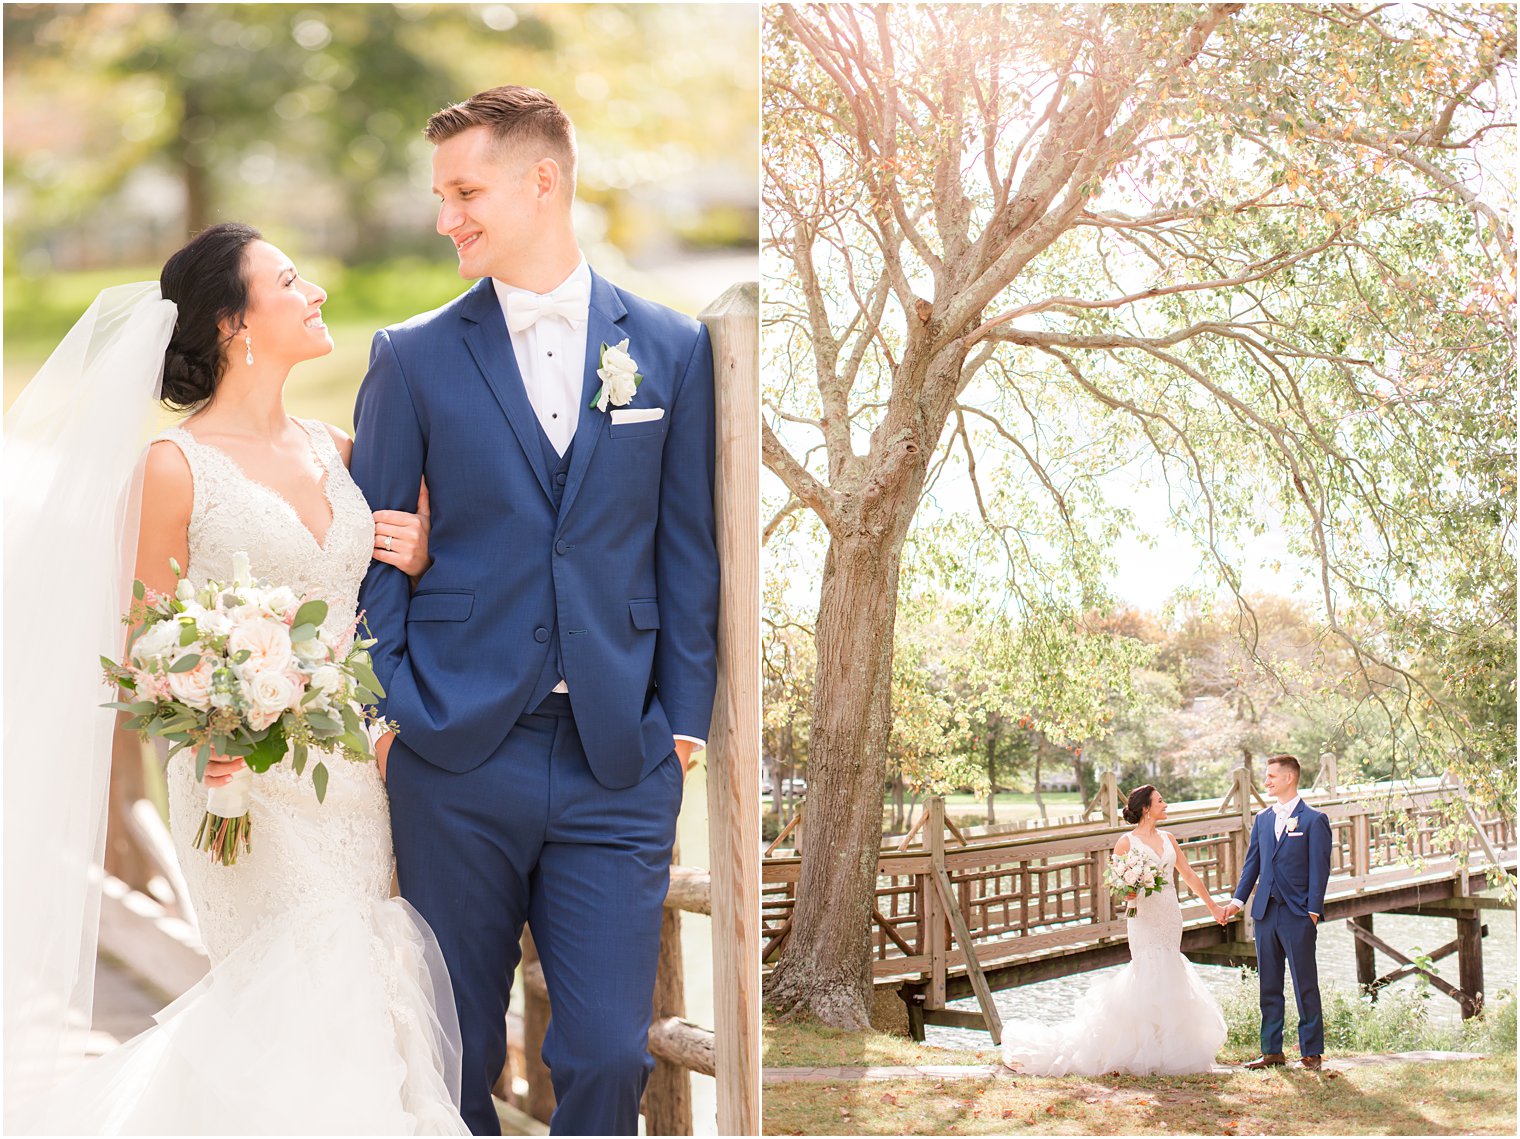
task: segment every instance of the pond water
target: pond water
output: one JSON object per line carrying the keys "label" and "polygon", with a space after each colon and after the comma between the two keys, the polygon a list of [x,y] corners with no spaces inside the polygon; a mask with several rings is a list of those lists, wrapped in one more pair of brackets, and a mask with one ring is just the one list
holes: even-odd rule
{"label": "pond water", "polygon": [[[1042,1021],[1059,1019],[1099,976],[1123,966],[1112,967],[995,992],[994,999],[1003,1020],[1020,1019]],[[1490,995],[1516,986],[1516,916],[1513,910],[1488,910],[1483,919],[1489,930],[1483,946],[1484,981]],[[1455,938],[1455,923],[1449,919],[1378,913],[1374,919],[1374,934],[1410,957],[1415,949],[1429,953]],[[1336,986],[1352,992],[1356,986],[1353,938],[1345,920],[1328,922],[1320,932],[1317,952],[1322,989]],[[928,1025],[925,1042],[942,1047],[984,1049],[991,1047],[987,1032]],[[1442,994],[1433,992],[1427,1004],[1432,1022],[1456,1024],[1461,1020],[1459,1005]],[[1234,985],[1237,970],[1224,966],[1198,965],[1199,973],[1210,987],[1221,991]],[[1456,953],[1436,962],[1436,973],[1455,986],[1459,982]],[[1378,952],[1375,963],[1379,976],[1391,971],[1397,964]],[[1409,989],[1419,984],[1415,976],[1394,983],[1393,989]],[[974,997],[952,1002],[952,1007],[976,1010]]]}

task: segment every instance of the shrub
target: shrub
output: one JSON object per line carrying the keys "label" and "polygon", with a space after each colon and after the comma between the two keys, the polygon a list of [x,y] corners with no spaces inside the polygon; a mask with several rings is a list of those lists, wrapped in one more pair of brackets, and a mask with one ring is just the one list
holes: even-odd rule
{"label": "shrub", "polygon": [[[1343,986],[1321,984],[1326,1051],[1333,1052],[1399,1052],[1419,1050],[1513,1052],[1516,1045],[1516,1004],[1513,990],[1496,993],[1481,1016],[1457,1025],[1432,1021],[1429,1002],[1433,998],[1429,989],[1403,987],[1382,990],[1376,1001]],[[1255,1048],[1259,1043],[1260,1029],[1259,988],[1254,970],[1240,969],[1233,984],[1219,994],[1232,1045]],[[1290,979],[1287,984],[1284,1041],[1290,1051],[1296,1044],[1298,1017]]]}

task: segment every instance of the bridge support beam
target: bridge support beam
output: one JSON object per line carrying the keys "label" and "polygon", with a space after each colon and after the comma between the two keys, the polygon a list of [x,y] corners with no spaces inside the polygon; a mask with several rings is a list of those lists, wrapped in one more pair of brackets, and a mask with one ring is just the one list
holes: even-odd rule
{"label": "bridge support beam", "polygon": [[1471,998],[1471,1010],[1467,1002],[1463,1003],[1463,1019],[1481,1014],[1484,999],[1484,984],[1482,942],[1486,929],[1482,923],[1481,911],[1474,910],[1463,913],[1456,917],[1459,988]]}
{"label": "bridge support beam", "polygon": [[[1357,984],[1363,992],[1370,992],[1375,1000],[1376,994],[1375,983],[1377,979],[1375,961],[1375,950],[1370,942],[1353,934],[1353,944]],[[1350,925],[1357,927],[1369,934],[1373,933],[1373,914],[1365,914],[1348,919]]]}

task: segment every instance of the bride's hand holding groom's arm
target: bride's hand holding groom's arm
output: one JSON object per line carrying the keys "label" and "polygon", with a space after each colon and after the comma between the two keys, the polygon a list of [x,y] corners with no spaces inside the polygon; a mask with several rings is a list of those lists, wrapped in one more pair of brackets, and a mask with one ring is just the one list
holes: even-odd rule
{"label": "bride's hand holding groom's arm", "polygon": [[425,479],[420,487],[416,513],[391,510],[377,510],[373,512],[375,535],[372,557],[376,560],[395,566],[407,574],[415,588],[421,576],[430,566],[432,561],[429,549],[430,521],[430,507]]}
{"label": "bride's hand holding groom's arm", "polygon": [[[416,513],[394,510],[376,510],[372,512],[375,529],[372,558],[399,568],[412,579],[413,587],[431,563],[428,545],[430,529],[430,509],[426,484],[424,479],[421,483]],[[351,467],[354,440],[347,433],[331,425],[326,425],[345,467]]]}

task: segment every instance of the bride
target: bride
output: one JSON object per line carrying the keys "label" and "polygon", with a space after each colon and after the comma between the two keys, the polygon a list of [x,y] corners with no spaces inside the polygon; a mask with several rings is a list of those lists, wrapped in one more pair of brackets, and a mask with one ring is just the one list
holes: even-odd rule
{"label": "bride", "polygon": [[[345,469],[352,441],[338,429],[285,414],[282,391],[292,365],[333,349],[320,310],[327,297],[254,229],[224,223],[202,232],[166,262],[158,286],[129,286],[104,292],[7,416],[5,920],[6,1130],[44,1133],[147,1134],[468,1134],[458,1113],[459,1045],[452,993],[431,933],[405,902],[389,899],[393,862],[383,767],[332,759],[325,803],[287,763],[251,780],[252,849],[230,867],[214,863],[191,843],[207,801],[188,748],[175,755],[166,770],[172,833],[212,971],[156,1016],[157,1025],[93,1062],[67,1070],[67,1053],[89,1021],[110,727],[94,653],[119,656],[125,581],[173,593],[172,557],[191,581],[231,580],[233,554],[246,551],[256,576],[330,603],[324,630],[341,651],[351,642],[358,587],[372,557],[417,574],[426,568],[425,529],[416,516],[371,511]],[[135,454],[152,398],[192,414]],[[238,759],[208,764],[206,785],[251,778]]]}
{"label": "bride", "polygon": [[1216,917],[1223,912],[1188,863],[1174,836],[1156,826],[1166,819],[1166,805],[1157,789],[1147,784],[1130,793],[1123,816],[1135,829],[1120,838],[1113,853],[1120,858],[1134,847],[1159,866],[1167,882],[1163,890],[1138,898],[1136,915],[1127,921],[1131,962],[1094,983],[1074,1007],[1072,1019],[1053,1025],[1022,1021],[1004,1024],[1004,1064],[1017,1072],[1036,1075],[1097,1075],[1115,1071],[1139,1074],[1179,1074],[1209,1070],[1228,1033],[1221,1010],[1192,965],[1180,952],[1182,917],[1171,875],[1174,867]]}

